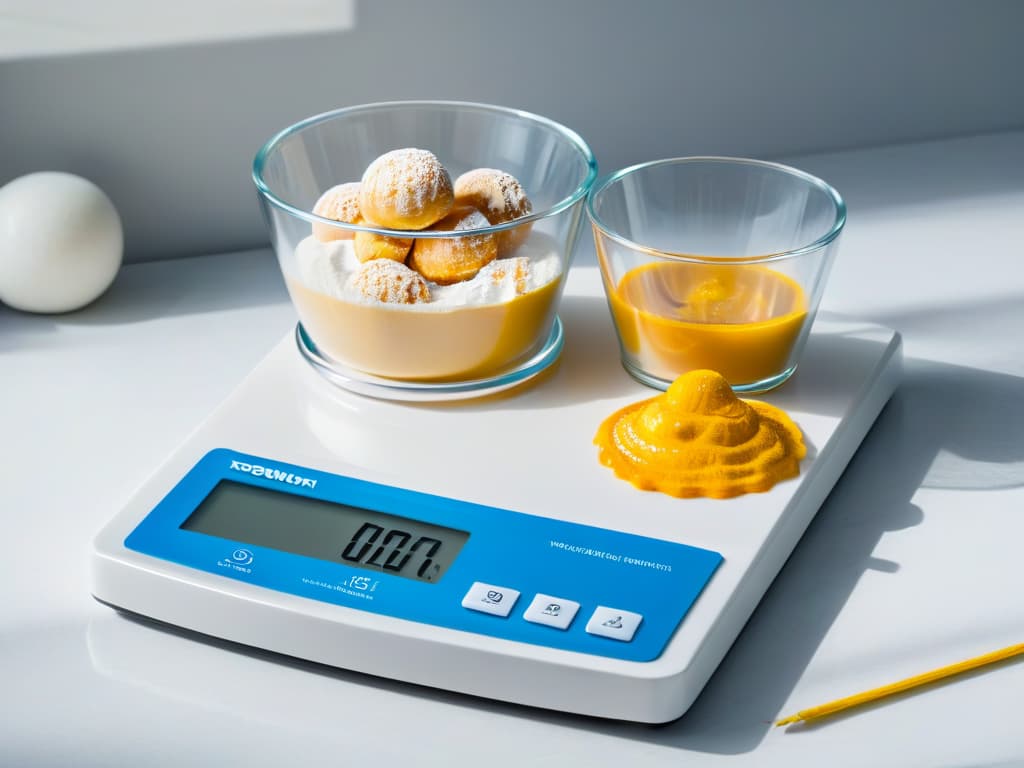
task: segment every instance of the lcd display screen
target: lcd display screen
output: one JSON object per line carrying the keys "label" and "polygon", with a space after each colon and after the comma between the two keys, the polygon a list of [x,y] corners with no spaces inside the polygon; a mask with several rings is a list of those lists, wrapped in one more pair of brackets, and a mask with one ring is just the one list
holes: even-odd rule
{"label": "lcd display screen", "polygon": [[405,517],[332,502],[319,500],[230,481],[221,481],[181,525],[182,529],[310,557],[424,582],[437,583],[452,564],[469,537],[468,532],[423,522]]}

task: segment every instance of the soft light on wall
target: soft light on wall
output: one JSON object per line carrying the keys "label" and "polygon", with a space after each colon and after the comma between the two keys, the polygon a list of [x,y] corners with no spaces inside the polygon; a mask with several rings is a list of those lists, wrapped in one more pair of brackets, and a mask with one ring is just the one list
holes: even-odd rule
{"label": "soft light on wall", "polygon": [[253,38],[262,36],[349,29],[355,24],[355,0],[179,0],[173,3],[151,3],[134,0],[32,0],[0,0],[0,59],[151,47],[162,45]]}

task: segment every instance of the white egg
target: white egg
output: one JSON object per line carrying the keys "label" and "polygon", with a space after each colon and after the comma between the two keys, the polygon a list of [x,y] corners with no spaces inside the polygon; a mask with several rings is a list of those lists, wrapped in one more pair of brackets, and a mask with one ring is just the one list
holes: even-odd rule
{"label": "white egg", "polygon": [[61,172],[37,172],[20,177],[0,188],[0,301],[20,310],[42,313],[59,313],[77,309],[95,300],[110,286],[121,264],[123,253],[123,231],[120,217],[107,195],[93,183],[81,177]]}

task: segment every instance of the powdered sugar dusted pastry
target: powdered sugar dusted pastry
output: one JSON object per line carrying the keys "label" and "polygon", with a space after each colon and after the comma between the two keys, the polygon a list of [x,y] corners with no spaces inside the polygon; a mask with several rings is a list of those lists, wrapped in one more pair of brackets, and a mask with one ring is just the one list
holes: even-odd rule
{"label": "powdered sugar dusted pastry", "polygon": [[[353,224],[358,224],[361,220],[359,202],[360,182],[347,182],[333,187],[324,192],[314,206],[313,213],[320,216],[342,222]],[[354,233],[350,231],[318,222],[312,224],[312,233],[319,241],[324,242],[341,239],[351,239]]]}
{"label": "powdered sugar dusted pastry", "polygon": [[[497,255],[497,237],[493,234],[470,234],[462,237],[440,238],[420,238],[416,240],[407,262],[409,266],[431,281],[444,286],[473,278],[483,267],[495,259]],[[489,223],[480,211],[470,207],[458,207],[432,227],[432,231],[451,231],[468,230],[488,227]]]}
{"label": "powdered sugar dusted pastry", "polygon": [[356,257],[362,262],[366,262],[378,259],[385,259],[400,262],[404,262],[412,247],[414,241],[410,238],[395,238],[370,232],[359,231],[355,235],[353,244]]}
{"label": "powdered sugar dusted pastry", "polygon": [[364,172],[359,202],[361,214],[366,220],[379,226],[394,229],[421,230],[440,220],[449,213],[455,200],[450,175],[434,154],[426,150],[411,148],[404,148],[385,153],[372,162]]}
{"label": "powdered sugar dusted pastry", "polygon": [[352,286],[364,297],[385,303],[396,304],[412,304],[429,302],[431,297],[429,288],[422,276],[397,261],[386,259],[375,259],[362,265],[352,278]]}
{"label": "powdered sugar dusted pastry", "polygon": [[[455,205],[471,205],[482,212],[490,224],[495,225],[508,222],[532,213],[532,205],[518,180],[507,172],[489,168],[480,168],[466,172],[457,178],[454,185]],[[498,258],[509,255],[526,239],[532,225],[525,224],[498,234]]]}

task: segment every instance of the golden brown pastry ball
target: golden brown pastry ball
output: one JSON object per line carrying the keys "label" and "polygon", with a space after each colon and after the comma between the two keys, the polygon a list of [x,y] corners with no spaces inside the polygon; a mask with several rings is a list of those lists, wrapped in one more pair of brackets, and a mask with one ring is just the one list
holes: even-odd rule
{"label": "golden brown pastry ball", "polygon": [[353,287],[366,297],[378,301],[395,304],[412,304],[429,302],[431,297],[429,288],[422,276],[397,261],[386,259],[375,259],[362,265],[352,280]]}
{"label": "golden brown pastry ball", "polygon": [[372,162],[363,175],[359,202],[361,214],[366,220],[382,227],[407,230],[422,230],[446,216],[453,206],[454,194],[450,176],[435,155],[429,151],[412,148],[406,148],[385,153]]}
{"label": "golden brown pastry ball", "polygon": [[[323,193],[314,206],[313,213],[320,216],[342,222],[358,225],[361,221],[359,202],[360,182],[349,182],[334,186]],[[322,242],[344,239],[351,239],[354,233],[350,231],[318,222],[312,224],[312,232],[315,238]]]}
{"label": "golden brown pastry ball", "polygon": [[[432,239],[424,238],[417,239],[408,258],[408,265],[429,280],[441,285],[447,285],[469,279],[475,276],[479,270],[497,257],[497,238],[493,233],[460,237]],[[432,231],[454,231],[488,227],[489,223],[480,211],[470,207],[458,207],[431,228]]]}
{"label": "golden brown pastry ball", "polygon": [[[500,170],[488,168],[479,168],[463,173],[454,183],[455,205],[470,205],[480,210],[492,225],[505,223],[532,213],[532,205],[518,180],[512,175]],[[497,234],[499,259],[510,254],[528,237],[532,224],[526,224]]]}
{"label": "golden brown pastry ball", "polygon": [[392,260],[398,262],[404,262],[413,244],[413,240],[409,238],[395,238],[370,232],[359,231],[355,235],[353,244],[355,253],[360,262],[367,262],[372,260],[383,259]]}

